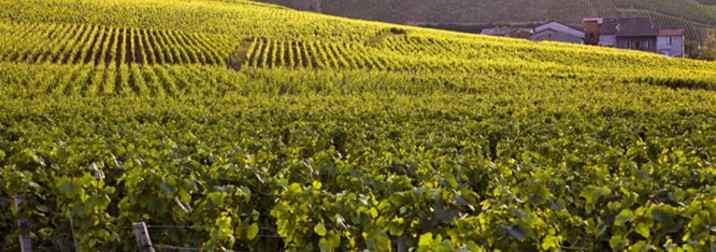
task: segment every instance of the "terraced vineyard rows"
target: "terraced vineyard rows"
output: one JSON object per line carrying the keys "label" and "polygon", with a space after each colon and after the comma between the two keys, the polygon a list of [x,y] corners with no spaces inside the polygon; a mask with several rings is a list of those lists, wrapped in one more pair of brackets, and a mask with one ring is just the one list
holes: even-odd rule
{"label": "terraced vineyard rows", "polygon": [[[345,60],[350,56],[345,52],[346,48],[342,46],[338,46],[329,43],[325,44],[318,42],[282,41],[263,39],[255,39],[249,47],[245,62],[245,66],[249,67],[266,68],[354,68],[371,67],[364,61],[356,62]],[[357,54],[353,52],[349,54]]]}
{"label": "terraced vineyard rows", "polygon": [[196,34],[162,30],[119,28],[108,27],[89,24],[85,25],[28,23],[4,23],[4,27],[12,32],[7,36],[0,37],[0,60],[15,62],[69,64],[115,65],[124,64],[192,64],[223,65],[232,48],[231,39],[221,35]]}
{"label": "terraced vineyard rows", "polygon": [[252,43],[248,52],[245,66],[249,67],[270,68],[284,67],[289,68],[340,68],[345,69],[374,68],[378,67],[369,59],[357,55],[366,55],[366,49],[355,45],[315,42],[283,41],[260,39],[256,39]]}
{"label": "terraced vineyard rows", "polygon": [[[238,40],[224,35],[194,34],[146,29],[112,28],[93,25],[43,24],[6,23],[4,27],[14,36],[3,36],[2,43],[9,44],[0,55],[1,61],[44,64],[77,65],[68,69],[69,75],[50,77],[57,82],[47,86],[30,85],[26,88],[28,92],[39,92],[47,94],[87,96],[133,94],[157,96],[171,96],[191,94],[191,89],[177,88],[175,83],[184,83],[181,87],[186,87],[193,74],[171,69],[171,65],[187,65],[199,64],[224,68],[226,60],[235,46],[245,47],[246,51],[242,66],[248,68],[321,69],[356,69],[416,72],[437,72],[450,71],[458,73],[487,74],[518,70],[536,75],[552,75],[556,70],[572,76],[590,74],[595,70],[585,67],[572,67],[569,71],[557,70],[569,65],[572,57],[580,57],[586,60],[597,61],[606,56],[622,53],[617,51],[600,53],[573,51],[560,57],[554,58],[555,50],[534,51],[533,46],[497,39],[503,43],[512,43],[509,47],[457,38],[450,40],[418,34],[380,35],[392,32],[388,28],[378,33],[379,40],[354,42],[350,39],[344,42],[328,42],[258,38]],[[499,59],[512,55],[516,59],[506,63]],[[646,67],[642,73],[664,74]],[[47,45],[37,42],[44,38],[51,40]],[[648,66],[652,60],[647,60],[639,64]],[[534,65],[530,61],[539,61],[543,64]],[[23,40],[34,41],[31,43],[19,43]],[[617,66],[623,63],[613,62]]]}
{"label": "terraced vineyard rows", "polygon": [[662,27],[667,28],[683,28],[685,31],[685,35],[687,39],[693,39],[697,41],[702,41],[706,35],[709,30],[716,30],[716,28],[705,25],[692,22],[685,19],[664,14],[656,13],[651,11],[641,10],[623,10],[622,13],[626,16],[647,16],[651,17],[654,21]]}
{"label": "terraced vineyard rows", "polygon": [[[217,35],[195,34],[184,34],[176,32],[163,32],[145,29],[123,29],[94,26],[60,25],[37,25],[36,32],[22,36],[11,36],[5,37],[4,43],[18,46],[7,46],[5,53],[0,55],[3,61],[34,63],[109,65],[115,65],[115,70],[123,64],[159,65],[170,64],[190,64],[223,65],[233,49],[231,44],[240,44],[229,38],[223,38]],[[447,47],[443,44],[419,45],[423,42],[418,38],[414,37],[409,40],[386,40],[386,46],[381,46],[382,51],[359,43],[344,42],[340,43],[313,41],[309,42],[274,40],[263,38],[249,39],[243,66],[259,68],[299,68],[399,70],[404,71],[415,69],[416,65],[408,55],[422,56],[426,49],[431,52],[426,56],[433,56],[439,62],[434,62],[431,67],[421,67],[421,69],[442,70],[453,68],[440,60],[439,51]],[[20,41],[24,40],[39,41],[45,37],[52,38],[51,46],[32,44],[21,46]],[[17,30],[30,29],[19,24],[10,27]],[[454,52],[452,56],[464,58],[460,52]],[[70,34],[66,36],[55,36],[58,34]],[[399,56],[397,60],[393,55]]]}
{"label": "terraced vineyard rows", "polygon": [[[225,65],[230,53],[240,43],[234,42],[240,40],[218,35],[194,34],[146,29],[112,28],[93,25],[45,24],[28,24],[17,23],[5,25],[9,31],[28,31],[2,37],[0,43],[7,45],[0,50],[0,60],[10,62],[43,63],[64,64],[115,65],[115,69],[124,64],[159,65],[170,64],[188,64]],[[366,47],[361,43],[341,42],[343,43],[311,41],[313,42],[273,40],[262,38],[250,39],[244,66],[248,67],[269,68],[282,67],[291,68],[356,69],[361,68],[383,70],[389,66],[393,70],[403,70],[412,69],[413,65],[408,62],[395,62],[381,51]],[[405,41],[404,45],[413,45],[409,49],[400,45],[391,43],[388,53],[393,52],[404,55],[415,55],[422,51],[415,51],[422,41]],[[438,47],[423,46],[431,51],[434,57],[444,45],[435,45]],[[23,43],[23,41],[32,41],[32,43]],[[444,70],[450,66],[441,66]]]}
{"label": "terraced vineyard rows", "polygon": [[[93,97],[102,96],[121,96],[132,95],[162,97],[175,97],[196,94],[196,92],[206,92],[210,90],[224,90],[234,85],[233,81],[238,81],[239,76],[234,72],[223,67],[218,67],[194,65],[181,66],[175,65],[157,65],[123,64],[118,67],[114,64],[93,66],[80,64],[74,65],[62,65],[40,64],[36,67],[25,63],[1,63],[0,76],[24,76],[22,81],[14,78],[8,79],[2,79],[4,95],[11,97],[27,94],[40,95],[77,96]],[[218,87],[219,83],[226,86],[222,88]]]}
{"label": "terraced vineyard rows", "polygon": [[558,20],[563,23],[568,24],[581,24],[583,17],[591,17],[596,16],[596,14],[591,3],[594,0],[575,0],[571,1],[555,0],[550,0],[547,2],[548,6],[548,12],[549,20]]}
{"label": "terraced vineyard rows", "polygon": [[591,3],[594,8],[594,11],[597,12],[598,16],[605,17],[617,17],[621,16],[616,5],[613,0],[591,0]]}
{"label": "terraced vineyard rows", "polygon": [[665,14],[695,22],[705,24],[714,24],[716,20],[703,9],[705,8],[695,1],[669,0],[613,0],[620,10],[631,9],[651,10],[657,13]]}

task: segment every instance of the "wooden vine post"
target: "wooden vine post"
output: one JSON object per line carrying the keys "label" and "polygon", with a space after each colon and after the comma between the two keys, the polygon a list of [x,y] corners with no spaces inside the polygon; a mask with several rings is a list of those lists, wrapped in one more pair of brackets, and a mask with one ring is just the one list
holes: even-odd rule
{"label": "wooden vine post", "polygon": [[[20,231],[19,238],[20,248],[22,252],[32,252],[32,244],[31,239],[27,232],[27,221],[25,215],[17,219],[17,224]],[[24,196],[17,193],[14,197],[15,212],[20,216],[20,206],[24,200]]]}
{"label": "wooden vine post", "polygon": [[406,243],[406,234],[404,233],[399,237],[397,239],[397,252],[407,252],[408,250]]}
{"label": "wooden vine post", "polygon": [[146,224],[143,222],[137,222],[139,223],[134,223],[133,222],[132,227],[134,231],[137,242],[138,247],[140,252],[155,252],[155,250],[152,244],[148,231]]}

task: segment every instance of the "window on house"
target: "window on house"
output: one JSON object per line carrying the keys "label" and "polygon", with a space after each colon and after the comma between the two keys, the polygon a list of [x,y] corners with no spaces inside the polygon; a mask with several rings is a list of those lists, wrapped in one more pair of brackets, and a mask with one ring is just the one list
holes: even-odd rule
{"label": "window on house", "polygon": [[671,37],[668,37],[668,45],[672,45],[673,43],[673,37],[669,36]]}
{"label": "window on house", "polygon": [[644,45],[646,49],[650,48],[651,44],[650,46],[650,41],[646,40]]}
{"label": "window on house", "polygon": [[641,45],[639,41],[638,41],[634,43],[636,44],[635,45],[636,49],[641,49]]}
{"label": "window on house", "polygon": [[631,41],[626,41],[626,48],[631,48]]}

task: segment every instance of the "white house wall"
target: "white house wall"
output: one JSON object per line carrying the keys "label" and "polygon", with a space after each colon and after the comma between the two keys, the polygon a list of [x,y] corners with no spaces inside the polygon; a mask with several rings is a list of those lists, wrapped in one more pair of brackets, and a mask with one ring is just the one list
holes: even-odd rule
{"label": "white house wall", "polygon": [[571,35],[571,34],[550,30],[547,30],[542,32],[534,34],[530,37],[531,40],[536,41],[554,41],[571,43],[582,44],[584,40],[580,37]]}
{"label": "white house wall", "polygon": [[617,44],[617,40],[616,35],[601,35],[599,41],[599,45],[602,46],[615,47]]}
{"label": "white house wall", "polygon": [[551,22],[537,27],[535,28],[535,32],[540,32],[546,30],[553,30],[562,33],[568,34],[572,36],[580,38],[584,38],[584,32],[579,30],[576,30],[567,26],[555,22]]}
{"label": "white house wall", "polygon": [[[683,48],[683,36],[658,36],[656,44],[657,48],[657,53],[664,54],[664,50],[670,50],[670,56],[674,56],[681,57],[684,55]],[[672,43],[669,45],[669,37],[673,38],[672,39]]]}

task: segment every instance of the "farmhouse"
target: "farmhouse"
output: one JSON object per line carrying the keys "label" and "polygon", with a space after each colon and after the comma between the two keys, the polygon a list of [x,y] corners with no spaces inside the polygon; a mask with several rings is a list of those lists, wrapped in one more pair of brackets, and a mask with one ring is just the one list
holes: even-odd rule
{"label": "farmhouse", "polygon": [[629,18],[587,18],[583,19],[585,39],[584,40],[586,44],[629,49],[663,54],[669,56],[680,57],[684,56],[684,29],[661,29],[655,25],[649,17],[631,17]]}
{"label": "farmhouse", "polygon": [[570,27],[557,22],[551,22],[546,24],[539,26],[534,29],[534,33],[530,36],[530,40],[537,41],[554,41],[583,44],[584,40],[584,32]]}

